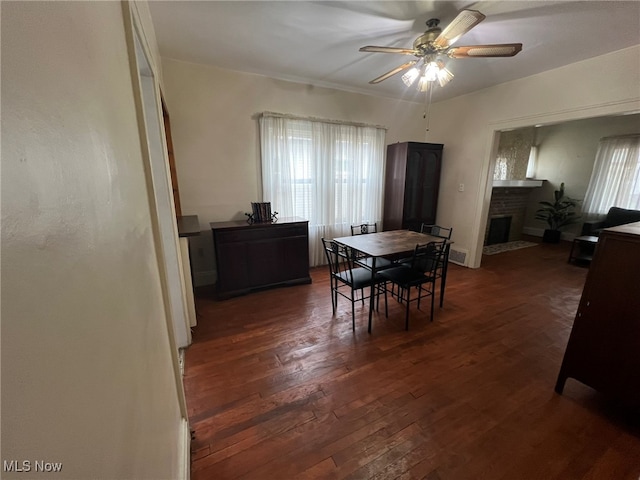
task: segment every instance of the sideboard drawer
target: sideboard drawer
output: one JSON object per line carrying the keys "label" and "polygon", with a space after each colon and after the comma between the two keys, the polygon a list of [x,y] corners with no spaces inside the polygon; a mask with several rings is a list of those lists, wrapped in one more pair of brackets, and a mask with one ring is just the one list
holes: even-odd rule
{"label": "sideboard drawer", "polygon": [[261,226],[249,225],[245,228],[214,230],[213,231],[216,236],[217,243],[221,244],[226,243],[249,242],[277,238],[296,236],[308,236],[308,228],[306,223],[289,225],[287,224],[282,225],[276,224],[272,224],[268,226]]}

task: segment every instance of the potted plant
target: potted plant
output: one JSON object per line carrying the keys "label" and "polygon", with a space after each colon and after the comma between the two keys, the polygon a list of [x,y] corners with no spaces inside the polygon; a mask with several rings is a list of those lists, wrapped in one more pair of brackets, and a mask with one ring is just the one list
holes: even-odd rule
{"label": "potted plant", "polygon": [[565,196],[564,191],[564,181],[560,186],[559,190],[554,190],[554,202],[540,201],[539,204],[543,206],[536,211],[535,219],[542,220],[547,222],[549,228],[545,230],[543,237],[543,242],[554,243],[559,243],[561,233],[560,229],[575,222],[580,218],[573,209],[578,205],[579,201]]}

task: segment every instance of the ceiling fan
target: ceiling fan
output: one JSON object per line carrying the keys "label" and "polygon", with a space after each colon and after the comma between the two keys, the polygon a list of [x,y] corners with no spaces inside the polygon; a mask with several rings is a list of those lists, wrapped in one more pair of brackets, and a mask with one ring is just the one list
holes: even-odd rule
{"label": "ceiling fan", "polygon": [[453,78],[453,74],[446,69],[443,61],[438,58],[441,54],[453,58],[510,57],[515,55],[522,50],[522,43],[475,45],[467,46],[451,47],[458,39],[486,18],[480,11],[464,9],[455,18],[444,30],[439,27],[439,19],[431,19],[426,22],[428,29],[420,36],[416,38],[411,49],[376,46],[364,46],[358,50],[362,52],[403,54],[416,56],[418,58],[407,62],[370,81],[369,84],[377,84],[403,71],[410,69],[401,77],[407,86],[412,85],[415,80],[420,77],[419,90],[426,91],[429,85],[437,80],[442,87]]}

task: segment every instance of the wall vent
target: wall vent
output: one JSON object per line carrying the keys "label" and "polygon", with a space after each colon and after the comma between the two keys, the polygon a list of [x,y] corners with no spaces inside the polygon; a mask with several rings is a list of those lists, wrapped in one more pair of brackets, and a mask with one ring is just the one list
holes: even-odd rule
{"label": "wall vent", "polygon": [[463,266],[467,266],[466,260],[467,262],[468,250],[457,249],[451,248],[449,255],[449,261],[456,264]]}

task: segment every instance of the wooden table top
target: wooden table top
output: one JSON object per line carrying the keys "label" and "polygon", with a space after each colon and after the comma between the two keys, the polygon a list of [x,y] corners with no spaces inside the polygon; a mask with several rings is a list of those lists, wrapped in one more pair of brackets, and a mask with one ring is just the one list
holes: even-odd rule
{"label": "wooden table top", "polygon": [[389,256],[402,253],[413,252],[417,244],[425,244],[432,241],[443,242],[443,238],[408,230],[393,230],[383,232],[341,237],[335,238],[334,241],[341,244],[373,257]]}

